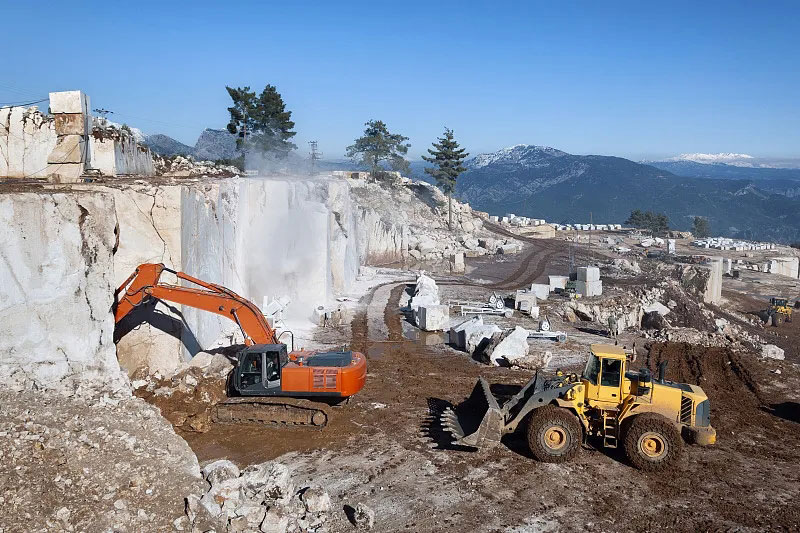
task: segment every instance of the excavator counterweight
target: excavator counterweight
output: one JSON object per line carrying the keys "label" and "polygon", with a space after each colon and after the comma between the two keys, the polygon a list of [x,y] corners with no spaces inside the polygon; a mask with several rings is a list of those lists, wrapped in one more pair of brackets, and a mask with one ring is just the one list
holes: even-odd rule
{"label": "excavator counterweight", "polygon": [[[363,388],[366,376],[366,360],[363,354],[351,351],[312,352],[308,351],[289,351],[256,305],[225,287],[200,280],[182,272],[173,271],[162,264],[142,264],[116,291],[115,321],[117,325],[135,309],[153,299],[166,301],[200,309],[226,317],[235,322],[241,330],[247,347],[236,354],[236,364],[229,381],[229,394],[243,398],[233,398],[215,407],[214,419],[219,422],[261,423],[324,426],[329,419],[327,406],[357,393]],[[198,287],[168,284],[159,280],[164,271]]]}

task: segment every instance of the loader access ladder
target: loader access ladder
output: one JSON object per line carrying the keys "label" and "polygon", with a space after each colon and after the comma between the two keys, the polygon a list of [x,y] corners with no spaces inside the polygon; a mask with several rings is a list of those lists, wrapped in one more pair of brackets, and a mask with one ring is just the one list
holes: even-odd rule
{"label": "loader access ladder", "polygon": [[602,415],[603,419],[603,443],[605,448],[618,448],[619,425],[617,416],[618,414],[617,410],[611,411],[604,410]]}

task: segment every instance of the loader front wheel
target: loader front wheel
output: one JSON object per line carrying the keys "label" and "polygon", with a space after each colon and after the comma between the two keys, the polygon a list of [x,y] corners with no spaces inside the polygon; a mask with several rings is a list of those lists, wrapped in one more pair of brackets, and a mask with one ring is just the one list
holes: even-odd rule
{"label": "loader front wheel", "polygon": [[646,471],[656,471],[671,466],[681,456],[683,444],[680,434],[674,425],[661,415],[654,413],[645,413],[634,417],[623,434],[625,455],[634,467]]}
{"label": "loader front wheel", "polygon": [[529,420],[527,436],[529,447],[535,458],[544,462],[559,463],[573,459],[580,449],[582,432],[580,423],[576,415],[566,409],[553,405],[547,405],[534,410]]}

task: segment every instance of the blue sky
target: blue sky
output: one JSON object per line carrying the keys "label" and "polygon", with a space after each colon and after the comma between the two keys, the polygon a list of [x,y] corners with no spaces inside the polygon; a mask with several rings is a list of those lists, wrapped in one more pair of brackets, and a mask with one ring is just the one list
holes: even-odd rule
{"label": "blue sky", "polygon": [[300,150],[307,153],[307,140],[317,139],[326,157],[340,157],[369,118],[383,119],[392,130],[410,137],[412,156],[418,156],[448,125],[473,155],[519,143],[544,144],[570,152],[653,158],[685,152],[739,152],[765,157],[800,157],[800,2],[516,2],[227,2],[43,2],[0,0],[4,56],[0,73],[0,103],[41,97],[54,90],[82,89],[92,97],[92,105],[116,111],[112,118],[151,133],[165,133],[191,145],[204,127],[224,128],[227,120],[225,84],[262,89],[267,82],[276,85],[294,116]]}

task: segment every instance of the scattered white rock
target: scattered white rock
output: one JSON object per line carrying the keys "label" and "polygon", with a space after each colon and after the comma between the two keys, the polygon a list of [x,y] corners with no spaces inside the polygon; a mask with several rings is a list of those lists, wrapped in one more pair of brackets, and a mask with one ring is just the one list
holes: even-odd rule
{"label": "scattered white rock", "polygon": [[520,326],[516,326],[515,328],[504,333],[495,335],[487,348],[484,354],[491,364],[499,367],[501,360],[510,363],[517,359],[527,356],[529,351],[528,336],[528,330]]}
{"label": "scattered white rock", "polygon": [[353,520],[356,526],[356,527],[369,530],[373,528],[375,524],[375,511],[363,503],[358,503],[354,509],[353,516]]}
{"label": "scattered white rock", "polygon": [[762,356],[765,357],[778,360],[784,360],[785,356],[784,354],[784,350],[777,346],[772,344],[763,344],[762,347]]}

